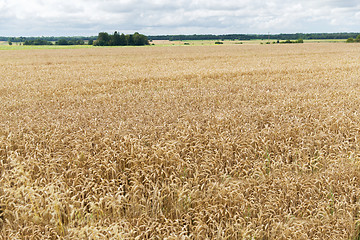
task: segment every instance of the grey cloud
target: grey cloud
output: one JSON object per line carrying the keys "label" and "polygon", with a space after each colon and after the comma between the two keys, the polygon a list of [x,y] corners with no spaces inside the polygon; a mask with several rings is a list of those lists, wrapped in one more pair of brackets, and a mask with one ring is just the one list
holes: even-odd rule
{"label": "grey cloud", "polygon": [[177,1],[163,0],[146,1],[142,0],[80,0],[69,3],[62,0],[19,0],[15,1],[5,0],[0,0],[0,35],[74,35],[89,35],[96,34],[100,31],[138,31],[147,34],[176,34],[209,33],[245,33],[288,32],[323,32],[324,30],[333,32],[344,31],[358,31],[354,22],[360,19],[360,2],[352,0],[343,1],[337,0],[322,0],[318,1],[308,0],[270,0],[266,1],[254,0],[245,0],[241,1],[229,0],[220,1],[210,0],[181,0]]}
{"label": "grey cloud", "polygon": [[177,1],[178,2],[170,1],[150,1],[136,0],[134,1],[106,1],[106,2],[102,4],[98,3],[98,9],[105,12],[106,13],[122,13],[137,12],[141,11],[146,12],[155,10],[161,12],[173,11],[182,8],[181,2]]}
{"label": "grey cloud", "polygon": [[325,3],[325,4],[332,7],[345,8],[351,8],[359,6],[359,1],[355,0],[345,0],[347,1],[339,0],[328,0],[323,2]]}

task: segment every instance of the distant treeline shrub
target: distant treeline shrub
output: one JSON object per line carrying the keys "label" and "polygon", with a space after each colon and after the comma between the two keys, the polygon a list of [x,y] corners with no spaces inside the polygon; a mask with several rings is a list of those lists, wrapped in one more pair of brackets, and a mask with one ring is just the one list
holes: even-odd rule
{"label": "distant treeline shrub", "polygon": [[147,37],[144,35],[137,32],[133,33],[135,34],[127,35],[123,34],[125,33],[119,34],[116,30],[113,35],[109,34],[105,32],[101,32],[98,34],[98,38],[93,43],[94,46],[134,46],[149,45],[149,41]]}
{"label": "distant treeline shrub", "polygon": [[281,41],[278,43],[282,44],[286,44],[297,43],[304,43],[303,39],[297,39],[299,40],[291,41],[292,40]]}
{"label": "distant treeline shrub", "polygon": [[59,45],[83,45],[85,44],[84,40],[80,39],[76,40],[75,39],[69,40],[65,39],[61,39],[55,42],[57,43],[54,44]]}
{"label": "distant treeline shrub", "polygon": [[[85,44],[84,40],[80,39],[76,40],[75,39],[69,40],[65,39],[61,39],[57,41],[56,40],[55,45],[83,45]],[[54,45],[53,42],[42,39],[38,38],[40,39],[30,40],[26,40],[24,43],[24,45]]]}
{"label": "distant treeline shrub", "polygon": [[296,33],[294,34],[236,34],[214,35],[210,34],[204,35],[195,34],[191,35],[165,35],[147,36],[153,40],[164,40],[177,41],[200,40],[214,40],[218,39],[227,40],[236,40],[240,41],[251,40],[262,40],[270,38],[273,39],[286,40],[288,39],[293,40],[302,39],[306,40],[315,39],[342,39],[355,38],[360,33]]}
{"label": "distant treeline shrub", "polygon": [[49,41],[41,39],[36,39],[34,40],[26,40],[23,45],[53,45],[53,43]]}
{"label": "distant treeline shrub", "polygon": [[[166,35],[146,36],[152,40],[164,40],[177,41],[200,40],[215,40],[219,39],[224,40],[242,41],[247,40],[261,40],[268,39],[270,35],[271,39],[287,40],[288,39],[293,40],[302,39],[306,40],[315,39],[347,39],[352,38],[355,40],[360,33],[297,33],[295,34],[236,34],[214,35],[209,34],[205,35],[200,35],[196,34],[190,35]],[[23,42],[27,40],[31,40],[42,39],[48,41],[55,42],[61,39],[71,40],[73,39],[77,40],[81,39],[85,41],[96,40],[98,36],[79,36],[67,37],[61,36],[57,37],[53,36],[44,37],[12,37],[0,36],[0,41]]]}
{"label": "distant treeline shrub", "polygon": [[96,36],[86,36],[88,37],[82,36],[74,36],[70,37],[62,36],[57,37],[53,36],[47,37],[43,36],[41,37],[0,37],[0,41],[7,41],[23,43],[28,40],[39,40],[37,39],[45,40],[50,42],[54,42],[58,41],[62,39],[66,39],[67,41],[80,40],[87,41],[94,40],[98,37]]}
{"label": "distant treeline shrub", "polygon": [[348,38],[346,42],[349,43],[360,42],[360,34],[355,38],[357,39],[352,38]]}

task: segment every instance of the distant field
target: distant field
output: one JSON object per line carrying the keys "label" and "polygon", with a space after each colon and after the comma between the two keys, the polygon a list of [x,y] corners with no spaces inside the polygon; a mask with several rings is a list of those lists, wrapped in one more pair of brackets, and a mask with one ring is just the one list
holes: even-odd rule
{"label": "distant field", "polygon": [[180,47],[132,47],[69,49],[26,49],[15,51],[1,51],[0,58],[0,219],[0,239],[292,239],[358,239],[360,232],[360,94],[360,44],[309,43],[308,44],[264,45],[257,44]]}
{"label": "distant field", "polygon": [[[157,46],[184,45],[187,43],[190,45],[214,45],[216,41],[220,41],[222,40],[190,40],[178,41],[158,40],[154,40],[152,43]],[[227,40],[221,41],[226,45],[241,44],[265,44],[269,41],[271,45],[277,42],[277,39],[259,39],[257,40]],[[337,43],[346,42],[346,39],[314,39],[310,40],[304,40],[304,43]],[[285,40],[280,40],[283,41]]]}
{"label": "distant field", "polygon": [[[63,48],[67,49],[90,48],[94,46],[82,45],[58,46],[54,45],[50,46],[23,46],[19,43],[15,43],[11,46],[8,45],[8,42],[4,41],[0,41],[0,50],[11,50],[34,49],[59,49]],[[189,45],[193,46],[208,45],[214,45],[216,41],[222,41],[220,40],[197,40],[179,41],[159,40],[155,40],[149,43],[152,45],[159,46],[176,46]],[[226,45],[232,45],[237,44],[235,45],[246,44],[265,44],[269,41],[273,45],[278,39],[269,39],[271,40],[265,39],[259,39],[257,40],[244,40],[246,41],[238,40],[225,40],[221,42]],[[304,43],[337,43],[346,42],[346,39],[315,39],[311,40],[304,40]]]}
{"label": "distant field", "polygon": [[33,45],[21,45],[17,43],[12,43],[14,44],[10,46],[7,42],[0,42],[0,50],[21,50],[40,49],[75,49],[90,48],[94,46],[84,45],[69,45],[65,46],[51,45],[37,45],[39,46]]}

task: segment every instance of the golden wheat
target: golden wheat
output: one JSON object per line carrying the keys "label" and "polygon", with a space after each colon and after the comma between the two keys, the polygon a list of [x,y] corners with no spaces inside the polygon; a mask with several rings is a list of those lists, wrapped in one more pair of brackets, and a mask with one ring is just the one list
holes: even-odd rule
{"label": "golden wheat", "polygon": [[300,45],[247,45],[176,47],[107,48],[68,50],[41,50],[1,51],[0,100],[0,229],[1,239],[263,239],[347,239],[359,237],[360,201],[360,116],[360,46],[349,44],[304,44]]}

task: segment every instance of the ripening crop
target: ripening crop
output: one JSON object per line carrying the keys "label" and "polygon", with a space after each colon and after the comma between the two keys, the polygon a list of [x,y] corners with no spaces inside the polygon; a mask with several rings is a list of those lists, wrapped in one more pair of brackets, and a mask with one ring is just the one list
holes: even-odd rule
{"label": "ripening crop", "polygon": [[315,43],[286,45],[246,45],[64,49],[48,49],[0,51],[0,239],[359,239],[360,232],[360,44]]}

